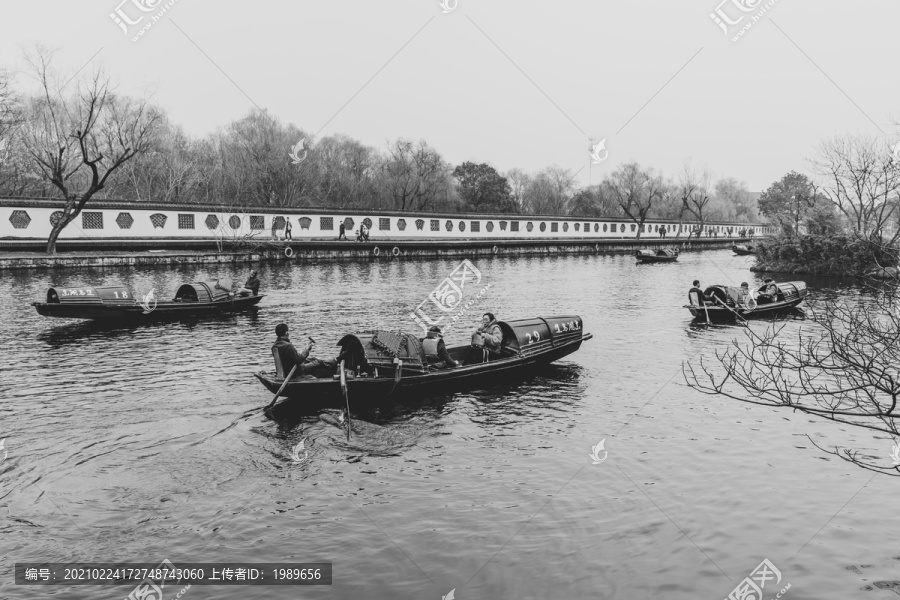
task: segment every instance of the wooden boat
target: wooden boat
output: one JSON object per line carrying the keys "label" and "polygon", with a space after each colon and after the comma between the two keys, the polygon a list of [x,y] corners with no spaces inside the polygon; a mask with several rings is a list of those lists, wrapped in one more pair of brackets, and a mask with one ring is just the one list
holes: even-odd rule
{"label": "wooden boat", "polygon": [[[482,349],[468,345],[447,348],[448,354],[461,364],[453,369],[429,365],[420,340],[412,334],[380,330],[346,335],[336,344],[340,347],[339,359],[344,365],[350,406],[358,407],[411,394],[420,395],[445,392],[461,388],[513,378],[520,378],[533,371],[535,367],[553,362],[578,350],[583,342],[592,338],[592,334],[583,332],[583,321],[577,315],[504,321],[497,322],[504,334],[499,354],[486,354]],[[345,403],[339,374],[322,377],[292,378],[280,393],[288,399],[274,406],[275,412],[332,403]],[[273,348],[276,365],[276,373],[261,372],[254,374],[270,392],[276,395],[284,382],[284,374]]]}
{"label": "wooden boat", "polygon": [[[804,281],[790,282],[765,284],[756,291],[757,295],[755,299],[751,296],[744,301],[738,287],[719,285],[709,286],[703,294],[714,299],[704,307],[693,304],[685,306],[697,321],[727,322],[745,319],[769,317],[793,311],[809,294]],[[778,290],[774,296],[767,295],[765,290],[774,284]]]}
{"label": "wooden boat", "polygon": [[258,304],[264,295],[239,296],[232,293],[230,281],[211,281],[184,284],[179,287],[174,298],[170,301],[156,302],[152,291],[139,302],[127,287],[91,287],[69,288],[53,287],[48,290],[46,302],[31,303],[40,315],[50,317],[85,319],[142,320],[173,318],[184,316],[205,316],[240,311]]}
{"label": "wooden boat", "polygon": [[660,249],[655,251],[651,250],[638,250],[635,255],[639,264],[649,263],[670,262],[676,262],[678,255],[678,251],[669,249]]}
{"label": "wooden boat", "polygon": [[736,244],[731,247],[736,256],[737,255],[741,256],[746,255],[751,255],[755,254],[755,250],[753,246],[748,244],[746,245],[738,245]]}

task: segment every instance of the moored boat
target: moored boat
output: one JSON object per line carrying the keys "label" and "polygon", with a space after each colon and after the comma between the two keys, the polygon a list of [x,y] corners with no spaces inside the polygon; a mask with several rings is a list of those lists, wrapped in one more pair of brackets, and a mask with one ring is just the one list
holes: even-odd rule
{"label": "moored boat", "polygon": [[655,251],[651,250],[638,250],[635,255],[639,263],[675,262],[678,257],[678,251],[670,249],[660,249]]}
{"label": "moored boat", "polygon": [[704,305],[692,304],[685,306],[697,321],[726,322],[745,319],[768,317],[791,312],[807,297],[808,291],[804,281],[794,281],[781,283],[767,283],[756,290],[756,297],[743,295],[740,288],[732,286],[714,285],[707,288],[704,292],[704,296],[709,299]]}
{"label": "moored boat", "polygon": [[736,256],[737,255],[741,256],[746,255],[751,255],[755,254],[755,250],[753,246],[748,244],[746,245],[738,245],[736,244],[731,247]]}
{"label": "moored boat", "polygon": [[226,281],[211,281],[182,284],[171,301],[157,301],[152,291],[139,301],[129,288],[123,286],[101,287],[52,287],[48,290],[46,302],[32,302],[40,316],[81,319],[142,320],[213,315],[241,311],[256,305],[265,296],[261,294],[242,296],[231,292],[231,283]]}
{"label": "moored boat", "polygon": [[[346,335],[336,344],[340,347],[338,359],[343,364],[350,406],[372,405],[388,399],[411,394],[441,393],[469,386],[525,376],[538,366],[548,364],[578,350],[582,342],[592,338],[592,334],[583,332],[583,322],[577,315],[560,317],[534,318],[497,322],[504,334],[500,350],[496,355],[468,345],[447,348],[449,355],[461,365],[451,368],[429,365],[421,341],[412,334],[380,330]],[[254,374],[271,393],[288,397],[274,407],[275,411],[297,409],[308,406],[343,402],[343,388],[338,374],[321,377],[294,377],[284,385],[285,375],[275,351],[276,372],[261,372]]]}

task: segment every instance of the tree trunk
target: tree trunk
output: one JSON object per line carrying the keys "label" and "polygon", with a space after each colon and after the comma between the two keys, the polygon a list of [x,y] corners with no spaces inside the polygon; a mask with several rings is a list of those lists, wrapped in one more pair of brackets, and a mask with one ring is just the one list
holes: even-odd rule
{"label": "tree trunk", "polygon": [[56,255],[57,253],[56,246],[57,240],[62,231],[65,226],[63,223],[65,219],[61,219],[56,225],[54,225],[48,240],[46,248],[46,254],[51,255]]}

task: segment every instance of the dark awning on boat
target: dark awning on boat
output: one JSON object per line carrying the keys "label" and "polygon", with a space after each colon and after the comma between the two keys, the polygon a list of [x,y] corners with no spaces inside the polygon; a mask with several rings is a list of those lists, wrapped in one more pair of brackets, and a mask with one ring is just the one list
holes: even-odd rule
{"label": "dark awning on boat", "polygon": [[232,286],[231,282],[226,280],[217,280],[219,281],[200,282],[184,284],[179,287],[176,293],[175,301],[191,301],[205,303],[220,301],[228,299]]}
{"label": "dark awning on boat", "polygon": [[109,287],[86,287],[70,288],[54,287],[49,289],[47,293],[47,303],[56,304],[133,304],[135,301],[129,289],[123,286],[113,286]]}
{"label": "dark awning on boat", "polygon": [[503,346],[515,350],[524,350],[537,344],[544,345],[548,344],[556,345],[561,342],[581,338],[583,324],[580,316],[560,316],[562,317],[532,318],[497,322],[504,334]]}
{"label": "dark awning on boat", "polygon": [[382,330],[374,330],[361,333],[345,335],[338,343],[341,348],[341,354],[348,354],[348,364],[367,365],[384,369],[393,368],[393,362],[395,358],[403,360],[403,370],[421,371],[427,363],[424,350],[419,339],[412,334]]}

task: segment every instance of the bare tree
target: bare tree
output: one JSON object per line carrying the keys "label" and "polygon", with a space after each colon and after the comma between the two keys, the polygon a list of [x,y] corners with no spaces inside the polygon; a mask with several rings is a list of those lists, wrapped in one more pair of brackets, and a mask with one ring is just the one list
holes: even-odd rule
{"label": "bare tree", "polygon": [[523,194],[523,200],[526,211],[535,214],[560,215],[568,214],[568,208],[574,189],[575,178],[571,170],[557,166],[553,166],[544,169],[531,178]]}
{"label": "bare tree", "polygon": [[677,184],[678,192],[681,202],[681,208],[679,212],[679,232],[676,237],[680,235],[684,216],[689,213],[699,222],[697,226],[697,236],[699,237],[702,232],[704,224],[704,211],[710,200],[711,193],[710,186],[710,174],[705,169],[699,172],[692,168],[691,164],[687,162]]}
{"label": "bare tree", "polygon": [[428,210],[433,207],[440,194],[450,183],[450,168],[435,150],[431,148],[423,140],[415,144],[407,140],[399,139],[388,145],[389,157],[385,160],[382,167],[383,181],[396,207],[402,210]]}
{"label": "bare tree", "polygon": [[62,214],[53,224],[46,248],[47,254],[55,254],[57,239],[64,228],[79,215],[87,203],[104,188],[110,176],[131,159],[151,146],[160,115],[146,100],[139,101],[115,95],[110,88],[109,80],[97,73],[86,81],[78,84],[76,93],[70,97],[62,96],[63,86],[56,85],[50,71],[51,55],[42,51],[28,61],[40,83],[41,95],[29,103],[23,127],[23,143],[26,150],[43,174],[63,196],[65,203]]}
{"label": "bare tree", "polygon": [[[697,369],[690,362],[683,367],[688,385],[706,394],[721,395],[743,402],[790,409],[838,422],[863,428],[900,438],[898,398],[900,394],[900,315],[897,303],[900,298],[894,289],[873,296],[811,305],[812,326],[800,327],[794,336],[788,337],[784,325],[769,327],[763,334],[747,328],[748,346],[736,341],[727,350],[715,352],[718,363],[710,365],[701,360]],[[893,475],[900,475],[900,459],[892,467],[852,449],[835,447],[830,451],[809,440],[824,451],[868,469]]]}
{"label": "bare tree", "polygon": [[897,200],[900,193],[900,163],[883,140],[868,136],[842,136],[823,142],[813,163],[824,180],[822,192],[845,216],[856,233],[865,237],[880,233],[895,220],[898,207]]}
{"label": "bare tree", "polygon": [[663,179],[651,169],[643,170],[637,162],[620,165],[603,182],[602,189],[615,199],[622,212],[637,224],[637,240],[641,237],[646,219],[655,202],[661,198],[663,191]]}
{"label": "bare tree", "polygon": [[524,195],[531,178],[527,173],[517,168],[513,168],[508,171],[505,176],[509,182],[511,190],[511,194],[517,206],[520,213],[525,212]]}

